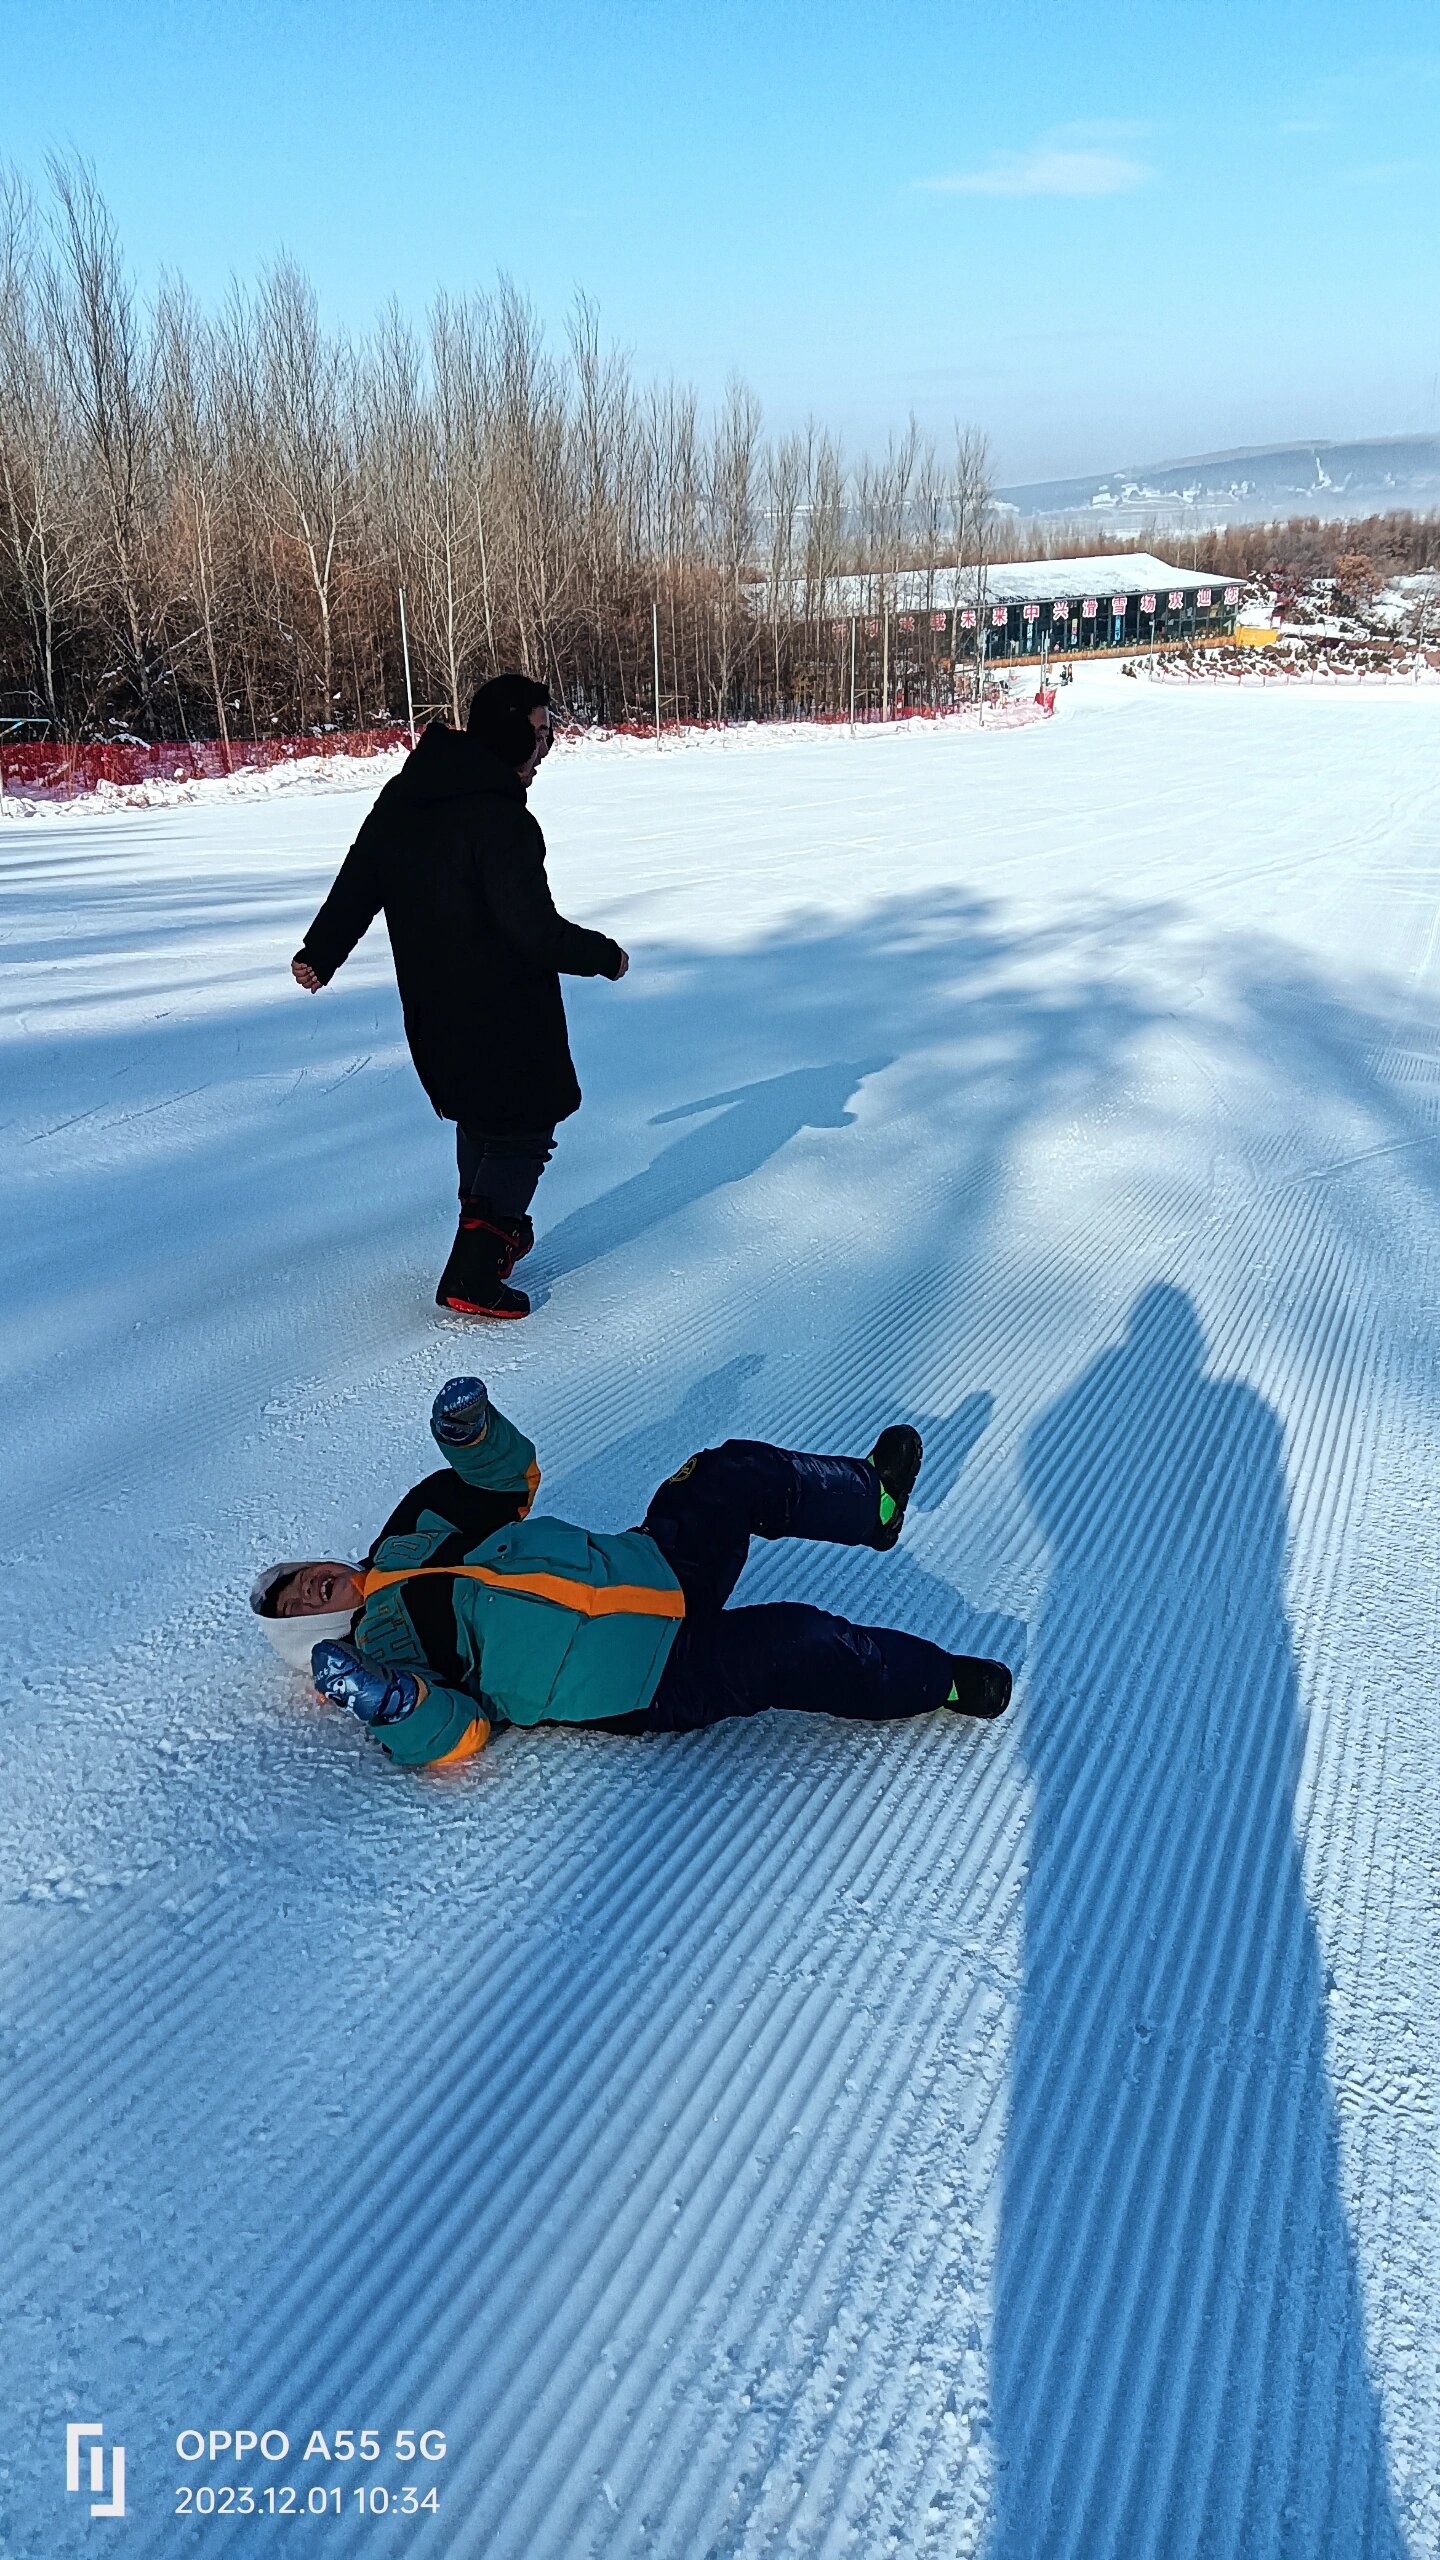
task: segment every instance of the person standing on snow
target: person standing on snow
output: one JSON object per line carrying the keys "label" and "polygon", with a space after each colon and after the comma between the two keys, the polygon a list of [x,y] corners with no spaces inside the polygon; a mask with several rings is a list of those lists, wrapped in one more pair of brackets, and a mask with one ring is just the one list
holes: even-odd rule
{"label": "person standing on snow", "polygon": [[460,1210],[456,1238],[436,1292],[436,1304],[460,1313],[506,1320],[528,1315],[529,1299],[508,1283],[515,1262],[534,1245],[529,1208],[561,1122],[579,1108],[581,1094],[569,1048],[559,973],[622,979],[629,957],[613,939],[560,917],[547,886],[544,837],[526,805],[526,791],[552,741],[548,689],[522,674],[506,673],[479,688],[463,733],[434,722],[375,802],[291,965],[296,982],[312,994],[327,984],[382,908],[389,930],[411,1059],[437,1114],[456,1123]]}
{"label": "person standing on snow", "polygon": [[867,1458],[815,1456],[736,1439],[690,1458],[655,1494],[639,1529],[593,1533],[530,1511],[537,1479],[532,1445],[491,1406],[483,1381],[459,1377],[440,1390],[430,1416],[433,1435],[469,1494],[512,1506],[511,1520],[476,1540],[455,1497],[407,1498],[363,1565],[274,1566],[251,1595],[279,1652],[298,1666],[307,1642],[317,1694],[359,1716],[394,1761],[411,1767],[464,1761],[483,1748],[495,1725],[582,1724],[629,1735],[686,1732],[772,1709],[819,1712],[854,1720],[900,1720],[941,1709],[990,1720],[1008,1705],[1012,1676],[1002,1663],[951,1654],[932,1642],[894,1629],[862,1627],[803,1603],[727,1608],[754,1535],[887,1550],[896,1546],[924,1452],[910,1425],[888,1425]]}

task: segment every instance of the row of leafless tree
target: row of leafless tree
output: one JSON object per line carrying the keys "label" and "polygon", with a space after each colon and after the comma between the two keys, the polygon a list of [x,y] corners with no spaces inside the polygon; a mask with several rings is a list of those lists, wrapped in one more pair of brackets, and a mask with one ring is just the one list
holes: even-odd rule
{"label": "row of leafless tree", "polygon": [[[461,302],[439,299],[421,328],[392,306],[363,346],[327,331],[306,277],[286,260],[212,316],[174,279],[144,300],[130,277],[111,216],[87,168],[57,161],[44,202],[0,172],[0,721],[31,735],[245,736],[372,724],[403,711],[402,591],[416,709],[459,718],[475,683],[505,664],[541,672],[576,717],[615,720],[652,715],[657,657],[665,716],[713,717],[820,706],[837,682],[827,585],[836,575],[982,557],[993,521],[984,438],[967,430],[942,454],[913,425],[853,467],[823,426],[769,439],[753,395],[736,381],[710,421],[685,387],[641,385],[582,300],[557,351],[511,283]],[[779,608],[799,580],[800,613]]]}
{"label": "row of leafless tree", "polygon": [[1230,576],[1276,583],[1284,575],[1301,582],[1336,576],[1343,562],[1358,555],[1372,563],[1378,581],[1440,565],[1440,514],[1406,510],[1341,520],[1304,516],[1266,525],[1235,526],[1206,539],[1209,565]]}
{"label": "row of leafless tree", "polygon": [[1090,521],[1046,520],[1002,529],[998,537],[1009,556],[1046,560],[1124,554],[1143,546],[1184,567],[1210,570],[1220,577],[1276,585],[1336,576],[1347,557],[1358,556],[1373,564],[1378,581],[1440,565],[1440,513],[1399,510],[1380,515],[1330,519],[1310,515],[1259,523],[1194,529],[1154,528],[1145,533],[1104,533]]}
{"label": "row of leafless tree", "polygon": [[[174,279],[146,301],[132,282],[109,213],[88,169],[57,161],[44,203],[0,170],[0,724],[32,736],[246,737],[377,724],[406,708],[400,596],[404,594],[416,712],[460,717],[474,684],[503,664],[531,667],[578,718],[650,718],[674,718],[835,709],[847,699],[847,632],[831,591],[840,575],[869,573],[873,611],[898,571],[983,560],[997,545],[1029,555],[1129,547],[1081,529],[997,527],[984,438],[966,429],[942,452],[910,422],[879,455],[850,462],[825,427],[769,438],[752,394],[736,381],[711,420],[683,386],[642,386],[582,300],[555,350],[515,287],[434,306],[422,328],[391,307],[363,346],[327,331],[307,279],[286,261],[212,316]],[[1319,574],[1354,553],[1386,572],[1436,559],[1437,520],[1393,517],[1360,528],[1301,523],[1205,536],[1206,565],[1230,575]]]}

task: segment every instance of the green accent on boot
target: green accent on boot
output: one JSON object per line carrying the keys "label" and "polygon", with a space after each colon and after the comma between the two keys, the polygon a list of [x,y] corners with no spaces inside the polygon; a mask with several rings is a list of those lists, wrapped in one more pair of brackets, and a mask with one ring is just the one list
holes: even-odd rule
{"label": "green accent on boot", "polygon": [[953,1680],[947,1698],[946,1705],[958,1705],[958,1689]]}
{"label": "green accent on boot", "polygon": [[892,1496],[882,1488],[879,1509],[881,1526],[888,1528],[897,1515],[898,1505]]}

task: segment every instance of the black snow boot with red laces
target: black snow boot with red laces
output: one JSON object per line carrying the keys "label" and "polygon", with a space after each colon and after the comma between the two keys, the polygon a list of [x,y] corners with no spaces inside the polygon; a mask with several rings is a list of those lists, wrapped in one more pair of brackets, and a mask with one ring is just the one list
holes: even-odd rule
{"label": "black snow boot with red laces", "polygon": [[436,1304],[449,1311],[495,1320],[515,1320],[529,1315],[531,1303],[525,1293],[507,1285],[516,1260],[534,1246],[533,1226],[528,1216],[512,1219],[492,1218],[488,1199],[463,1199],[455,1240],[436,1292]]}

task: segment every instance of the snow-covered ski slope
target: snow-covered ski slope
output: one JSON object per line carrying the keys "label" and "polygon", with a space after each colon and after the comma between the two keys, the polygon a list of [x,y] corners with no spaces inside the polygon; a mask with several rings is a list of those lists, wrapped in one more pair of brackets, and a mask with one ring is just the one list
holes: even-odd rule
{"label": "snow-covered ski slope", "polygon": [[[540,1194],[542,1306],[529,1326],[477,1337],[429,1303],[449,1230],[450,1157],[408,1067],[381,933],[318,1000],[291,987],[286,962],[366,802],[337,796],[25,824],[4,837],[5,1672],[4,2549],[14,2554],[412,2551],[486,2560],[792,2555],[1010,2560],[1431,2560],[1440,2546],[1439,1926],[1440,696],[1184,693],[1093,675],[1045,729],[990,737],[926,730],[556,760],[538,792],[560,901],[633,947],[628,982],[575,989],[571,1021],[588,1100]],[[747,1581],[1005,1653],[1021,1673],[1004,1726],[864,1730],[798,1717],[650,1744],[566,1732],[509,1738],[451,1781],[408,1778],[306,1696],[255,1638],[245,1588],[274,1555],[356,1551],[431,1453],[424,1415],[442,1379],[475,1366],[541,1446],[549,1508],[618,1526],[687,1452],[732,1432],[862,1451],[888,1416],[923,1422],[922,1497],[893,1559],[767,1549]],[[127,2447],[128,2521],[94,2524],[63,2478],[67,2418]],[[179,2430],[285,2429],[289,2460],[179,2460]],[[298,2490],[298,2515],[176,2515],[177,2490]],[[377,2429],[380,2462],[300,2460],[313,2429]],[[445,2430],[443,2462],[396,2462],[404,2428]],[[402,2516],[403,2481],[440,2490],[438,2515]]]}

